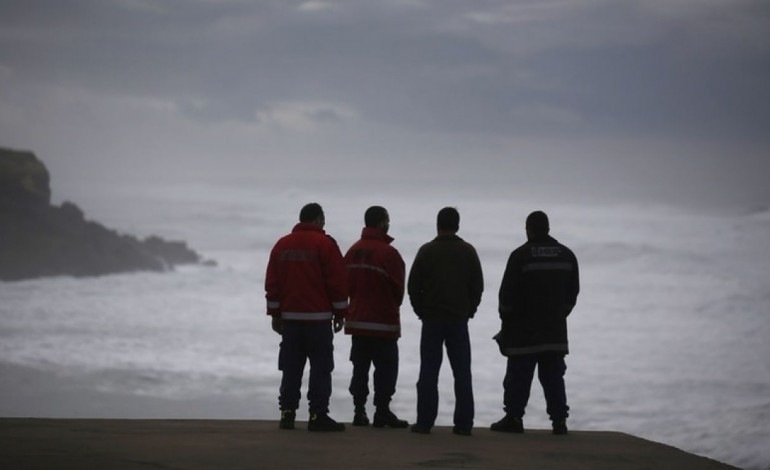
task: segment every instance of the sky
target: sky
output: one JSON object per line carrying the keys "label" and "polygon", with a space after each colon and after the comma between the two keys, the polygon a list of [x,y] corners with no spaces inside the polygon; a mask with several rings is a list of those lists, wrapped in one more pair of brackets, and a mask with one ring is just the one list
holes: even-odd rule
{"label": "sky", "polygon": [[763,211],[770,203],[770,131],[770,3],[764,0],[512,0],[490,1],[430,0],[274,0],[0,0],[0,146],[35,151],[52,173],[54,194],[75,185],[98,186],[192,182],[234,182],[241,184],[362,181],[388,185],[441,185],[481,191],[493,184],[508,185],[524,194],[598,201],[630,200],[671,201]]}

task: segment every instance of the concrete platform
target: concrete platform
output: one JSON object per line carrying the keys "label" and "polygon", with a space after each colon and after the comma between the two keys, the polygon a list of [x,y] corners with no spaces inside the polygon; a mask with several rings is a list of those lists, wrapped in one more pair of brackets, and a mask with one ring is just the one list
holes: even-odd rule
{"label": "concrete platform", "polygon": [[132,469],[155,468],[180,469],[236,469],[291,468],[314,469],[345,468],[389,469],[399,468],[556,469],[726,469],[733,467],[668,446],[625,434],[612,432],[572,431],[566,436],[554,436],[548,431],[529,431],[520,435],[494,433],[485,428],[476,428],[472,437],[456,436],[446,427],[435,427],[430,435],[420,435],[403,430],[348,427],[343,433],[308,433],[302,421],[294,431],[279,430],[276,421],[226,420],[125,420],[0,418],[0,469]]}

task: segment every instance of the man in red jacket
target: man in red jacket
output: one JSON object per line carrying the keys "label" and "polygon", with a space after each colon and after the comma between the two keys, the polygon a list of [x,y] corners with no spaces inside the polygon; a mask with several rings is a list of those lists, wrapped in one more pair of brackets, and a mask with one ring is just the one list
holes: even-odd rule
{"label": "man in red jacket", "polygon": [[365,407],[369,390],[368,383],[370,366],[374,364],[374,404],[376,409],[372,426],[402,428],[409,426],[407,422],[399,419],[390,409],[389,405],[396,388],[399,361],[397,340],[400,336],[400,306],[404,297],[405,263],[397,250],[391,246],[393,238],[388,235],[390,219],[386,208],[372,205],[365,213],[365,224],[360,239],[348,250],[345,259],[348,275],[350,298],[350,307],[344,331],[352,336],[350,359],[353,364],[353,372],[349,389],[354,401],[354,426],[365,426],[369,424]]}
{"label": "man in red jacket", "polygon": [[279,355],[279,368],[282,372],[279,401],[281,412],[280,429],[293,429],[301,393],[300,389],[306,361],[310,361],[310,370],[308,390],[309,412],[308,431],[343,431],[345,426],[328,416],[332,383],[331,374],[334,367],[333,350],[333,332],[339,332],[343,327],[348,305],[347,277],[342,255],[335,241],[324,232],[325,219],[322,207],[316,203],[309,203],[301,209],[298,223],[289,234],[281,238],[272,249],[266,271],[265,285],[268,315],[272,316],[272,329],[282,336]]}

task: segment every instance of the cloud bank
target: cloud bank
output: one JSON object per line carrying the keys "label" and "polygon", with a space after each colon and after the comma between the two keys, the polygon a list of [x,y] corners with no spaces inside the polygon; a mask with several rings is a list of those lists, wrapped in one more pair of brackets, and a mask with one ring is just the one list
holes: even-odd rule
{"label": "cloud bank", "polygon": [[73,176],[119,170],[130,176],[138,165],[158,174],[184,166],[184,177],[227,173],[295,177],[299,172],[361,175],[393,177],[406,173],[429,175],[438,163],[445,168],[435,176],[463,178],[472,170],[492,177],[523,170],[536,175],[546,166],[563,175],[527,179],[559,187],[562,180],[573,181],[573,190],[619,178],[626,186],[636,180],[625,175],[645,176],[675,192],[697,190],[700,198],[715,187],[740,192],[745,200],[766,198],[755,174],[770,169],[767,160],[770,107],[770,6],[761,1],[679,0],[668,2],[589,0],[490,1],[480,2],[414,0],[356,1],[121,0],[7,1],[0,3],[0,145],[34,149],[60,174]]}

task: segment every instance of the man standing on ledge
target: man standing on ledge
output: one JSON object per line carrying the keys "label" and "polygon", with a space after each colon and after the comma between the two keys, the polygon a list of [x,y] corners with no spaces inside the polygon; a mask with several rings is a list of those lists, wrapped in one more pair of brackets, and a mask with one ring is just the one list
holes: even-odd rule
{"label": "man standing on ledge", "polygon": [[386,208],[372,205],[364,214],[365,225],[360,239],[350,248],[345,256],[349,285],[350,305],[344,331],[351,336],[350,359],[354,367],[349,389],[354,401],[354,426],[365,426],[369,424],[365,406],[369,392],[368,382],[370,366],[374,364],[374,404],[376,409],[373,420],[373,427],[404,428],[408,426],[407,421],[401,420],[391,411],[389,405],[396,388],[399,363],[398,339],[400,335],[400,306],[403,300],[405,283],[405,264],[399,252],[391,245],[393,238],[388,235],[390,220]]}
{"label": "man standing on ledge", "polygon": [[506,374],[504,380],[504,403],[505,417],[491,425],[491,431],[522,433],[524,428],[522,420],[529,397],[534,371],[537,366],[539,380],[543,388],[549,416],[552,422],[553,434],[567,434],[566,420],[569,408],[567,404],[564,377],[566,366],[564,358],[568,352],[567,317],[575,306],[579,290],[579,276],[577,259],[571,250],[558,242],[549,235],[549,219],[543,211],[534,211],[526,219],[527,242],[511,253],[502,280],[499,295],[499,312],[502,323],[502,330],[495,338],[499,344],[502,354],[508,357]]}
{"label": "man standing on ledge", "polygon": [[419,249],[409,274],[408,293],[413,310],[422,321],[420,348],[420,369],[417,387],[417,422],[410,428],[415,433],[428,434],[435,423],[438,411],[438,379],[445,345],[454,377],[455,403],[453,432],[460,435],[471,436],[474,417],[474,404],[471,369],[471,348],[468,329],[468,320],[473,317],[480,303],[483,290],[483,275],[480,261],[475,248],[456,234],[459,229],[459,213],[455,208],[445,207],[437,214],[437,236]]}
{"label": "man standing on ledge", "polygon": [[324,232],[325,219],[322,207],[316,203],[309,203],[301,209],[298,222],[290,233],[279,240],[271,251],[266,273],[265,285],[268,315],[272,316],[272,329],[282,336],[279,355],[279,368],[282,372],[279,401],[281,412],[280,429],[294,429],[296,413],[301,395],[300,391],[306,360],[310,361],[310,370],[308,390],[309,412],[308,431],[343,431],[345,426],[328,416],[332,384],[331,373],[334,367],[333,348],[333,331],[338,332],[343,328],[348,303],[347,279],[342,255],[335,241]]}

